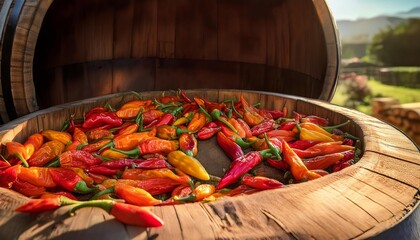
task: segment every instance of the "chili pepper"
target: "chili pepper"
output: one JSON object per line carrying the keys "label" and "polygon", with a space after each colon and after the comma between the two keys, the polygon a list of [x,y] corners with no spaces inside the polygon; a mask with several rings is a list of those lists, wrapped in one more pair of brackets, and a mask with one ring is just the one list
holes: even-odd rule
{"label": "chili pepper", "polygon": [[152,121],[151,123],[144,127],[145,128],[147,129],[152,127],[155,126],[157,127],[163,125],[172,125],[175,120],[175,118],[174,114],[170,113],[166,113],[156,121]]}
{"label": "chili pepper", "polygon": [[96,115],[100,113],[108,112],[110,110],[107,107],[103,106],[97,106],[95,107],[94,107],[87,112],[85,114],[85,119],[92,117],[92,115]]}
{"label": "chili pepper", "polygon": [[81,150],[70,150],[72,151],[67,151],[59,155],[59,160],[58,158],[61,167],[74,167],[85,168],[102,163],[102,159],[96,158],[91,154],[88,152]]}
{"label": "chili pepper", "polygon": [[118,183],[121,183],[141,188],[145,190],[151,194],[152,195],[157,195],[167,193],[172,191],[175,187],[180,185],[181,183],[178,181],[174,180],[170,178],[154,178],[150,179],[143,180],[121,179],[117,179],[119,180],[111,179],[107,180],[103,182],[103,185],[110,187],[113,186]]}
{"label": "chili pepper", "polygon": [[315,145],[315,144],[320,143],[320,141],[306,140],[296,140],[296,141],[289,143],[288,143],[291,148],[296,149],[304,150]]}
{"label": "chili pepper", "polygon": [[279,169],[285,171],[289,169],[290,167],[287,163],[286,161],[282,160],[280,160],[272,158],[267,158],[266,161],[269,165],[277,169]]}
{"label": "chili pepper", "polygon": [[253,136],[252,133],[251,128],[249,126],[243,119],[239,118],[237,119],[236,120],[240,126],[241,126],[243,131],[245,132],[245,136],[243,137],[248,138],[249,138]]}
{"label": "chili pepper", "polygon": [[198,151],[198,143],[196,137],[192,134],[186,133],[182,133],[179,138],[179,144],[180,150],[187,154],[189,156],[193,157],[197,155]]}
{"label": "chili pepper", "polygon": [[93,191],[93,189],[88,187],[86,182],[82,180],[82,178],[73,171],[73,170],[65,168],[59,167],[61,168],[50,168],[50,173],[55,183],[60,186],[69,191],[84,194],[89,193]]}
{"label": "chili pepper", "polygon": [[[258,151],[266,149],[270,149],[270,147],[265,139],[255,138],[254,143],[252,146],[253,149]],[[282,144],[279,138],[269,138],[268,141],[279,149],[282,149]]]}
{"label": "chili pepper", "polygon": [[72,137],[73,141],[77,141],[81,143],[88,143],[88,138],[84,131],[80,130],[82,129],[76,127],[73,132],[73,136]]}
{"label": "chili pepper", "polygon": [[48,129],[49,130],[43,130],[41,133],[42,137],[43,136],[50,141],[52,140],[56,140],[59,141],[65,145],[71,142],[72,138],[71,134],[67,133],[69,132],[64,132],[52,130]]}
{"label": "chili pepper", "polygon": [[195,112],[192,118],[189,123],[188,122],[187,129],[191,132],[196,132],[200,130],[200,129],[206,125],[206,119],[207,121],[205,114],[201,112],[197,111],[198,112]]}
{"label": "chili pepper", "polygon": [[12,166],[9,161],[5,160],[1,159],[3,160],[0,160],[0,171],[8,168]]}
{"label": "chili pepper", "polygon": [[45,187],[39,186],[37,186],[28,182],[22,180],[18,178],[17,180],[13,182],[12,189],[28,197],[37,197],[41,195],[46,192],[46,191]]}
{"label": "chili pepper", "polygon": [[181,183],[186,183],[190,181],[191,179],[187,176],[189,175],[180,176],[175,174],[174,172],[167,168],[162,168],[158,169],[126,169],[123,173],[121,179],[143,180],[157,178],[169,178],[175,181],[177,181]]}
{"label": "chili pepper", "polygon": [[269,119],[271,120],[264,121],[258,124],[253,126],[251,129],[251,134],[254,136],[260,135],[261,134],[275,129],[275,122],[273,119]]}
{"label": "chili pepper", "polygon": [[343,146],[341,141],[336,141],[338,142],[323,142],[313,145],[315,146],[310,147],[305,150],[294,149],[294,152],[301,158],[307,158],[314,157],[322,155],[329,154],[351,150],[355,149],[354,148],[353,146],[344,145]]}
{"label": "chili pepper", "polygon": [[244,110],[243,118],[248,125],[252,127],[257,125],[263,122],[265,119],[260,115],[258,113],[254,108],[249,105],[249,104],[241,94],[240,99],[241,103]]}
{"label": "chili pepper", "polygon": [[201,201],[207,197],[208,197],[214,193],[216,189],[214,185],[210,184],[201,184],[197,186],[196,186],[191,194],[187,196],[183,197],[174,196],[174,200],[178,201],[189,202],[197,202]]}
{"label": "chili pepper", "polygon": [[223,132],[219,132],[217,135],[217,142],[218,144],[222,149],[225,153],[232,161],[244,155],[244,153],[241,147],[236,143],[227,137],[226,136]]}
{"label": "chili pepper", "polygon": [[185,92],[179,89],[178,91],[178,95],[182,98],[181,99],[188,103],[192,103],[193,101],[187,96]]}
{"label": "chili pepper", "polygon": [[274,130],[273,130],[265,132],[269,138],[274,137],[288,137],[295,138],[296,133],[292,131],[288,130],[284,130],[276,129]]}
{"label": "chili pepper", "polygon": [[177,139],[182,133],[186,133],[190,131],[187,129],[180,128],[175,126],[165,125],[161,125],[156,128],[156,136],[163,139],[170,140]]}
{"label": "chili pepper", "polygon": [[205,108],[207,112],[211,112],[216,109],[220,111],[226,106],[224,103],[218,103],[209,101],[203,98],[195,97],[194,96],[194,101],[200,106]]}
{"label": "chili pepper", "polygon": [[218,190],[225,187],[238,181],[241,176],[242,176],[250,170],[257,165],[262,162],[263,158],[263,156],[267,154],[265,153],[271,152],[271,149],[267,149],[269,150],[264,150],[260,152],[258,151],[252,151],[240,157],[235,159],[231,164],[228,170],[221,179],[216,188]]}
{"label": "chili pepper", "polygon": [[34,153],[28,160],[28,164],[31,166],[43,166],[61,154],[65,147],[65,145],[61,142],[56,140],[52,140],[52,141],[45,142],[38,150],[34,152]]}
{"label": "chili pepper", "polygon": [[103,166],[112,169],[116,169],[123,170],[127,167],[132,167],[142,169],[152,169],[167,168],[168,166],[166,160],[157,158],[151,158],[146,160],[138,159],[119,159],[106,162],[103,163],[98,166]]}
{"label": "chili pepper", "polygon": [[49,211],[57,209],[62,206],[67,205],[74,204],[79,202],[64,196],[60,196],[58,197],[48,198],[36,199],[32,199],[16,208],[15,210],[16,212],[29,213],[39,213],[47,211]]}
{"label": "chili pepper", "polygon": [[192,189],[190,185],[191,184],[186,183],[178,186],[171,192],[171,196],[173,197],[176,196],[180,197],[184,197],[192,193]]}
{"label": "chili pepper", "polygon": [[210,178],[206,170],[198,160],[193,157],[187,155],[183,152],[178,150],[177,151],[173,151],[168,154],[167,159],[168,162],[177,168],[186,173],[201,180],[209,180]]}
{"label": "chili pepper", "polygon": [[309,170],[307,168],[304,164],[302,160],[284,140],[280,140],[282,141],[282,146],[283,157],[284,161],[286,161],[290,167],[290,170],[293,176],[296,180],[300,180],[305,178],[311,180],[315,179],[320,177],[320,175]]}
{"label": "chili pepper", "polygon": [[88,174],[91,178],[92,179],[94,184],[101,184],[105,181],[109,179],[107,176],[99,174],[95,174],[95,173],[88,172]]}
{"label": "chili pepper", "polygon": [[356,155],[355,156],[355,151],[348,151],[344,152],[344,157],[336,163],[335,164],[332,169],[333,172],[336,172],[341,170],[354,164],[354,159]]}
{"label": "chili pepper", "polygon": [[209,139],[215,135],[215,134],[221,130],[221,126],[220,128],[215,122],[209,122],[202,128],[197,132],[197,138],[201,140],[205,140]]}
{"label": "chili pepper", "polygon": [[242,184],[238,186],[231,190],[224,195],[229,196],[231,196],[230,197],[239,195],[244,194],[251,194],[260,191],[260,190],[253,188],[247,186],[247,185]]}
{"label": "chili pepper", "polygon": [[81,208],[86,207],[98,207],[104,210],[110,214],[115,217],[115,219],[125,224],[138,226],[143,227],[158,227],[163,226],[163,221],[157,216],[150,211],[138,206],[133,205],[110,200],[92,200],[77,204],[69,211],[70,215],[74,215],[75,211]]}
{"label": "chili pepper", "polygon": [[91,187],[94,182],[94,179],[89,175],[87,173],[84,168],[74,167],[66,167],[74,172],[85,182],[88,187]]}
{"label": "chili pepper", "polygon": [[110,175],[114,175],[119,174],[117,173],[121,171],[117,169],[111,169],[104,166],[96,165],[98,166],[91,166],[86,169],[87,172],[90,173],[99,174],[108,176]]}
{"label": "chili pepper", "polygon": [[84,120],[82,127],[88,129],[99,127],[106,125],[113,127],[117,127],[122,125],[123,123],[122,119],[118,117],[115,113],[116,112],[101,112],[99,113],[95,113],[85,118],[85,122]]}
{"label": "chili pepper", "polygon": [[151,123],[155,120],[157,120],[162,117],[165,113],[163,111],[156,109],[152,109],[147,111],[146,111],[142,114],[143,120],[142,120],[144,125],[145,124],[147,125]]}
{"label": "chili pepper", "polygon": [[26,158],[28,159],[32,156],[34,152],[40,148],[44,142],[44,137],[39,133],[35,133],[31,135],[30,135],[23,144],[26,150]]}
{"label": "chili pepper", "polygon": [[99,158],[100,158],[104,161],[108,161],[118,159],[125,158],[129,157],[128,156],[119,152],[109,149],[104,149],[106,150],[100,151],[100,155],[94,155]]}
{"label": "chili pepper", "polygon": [[15,165],[8,168],[1,172],[0,173],[0,187],[7,188],[11,188],[18,178],[19,173],[20,174],[22,167],[21,169],[21,165]]}
{"label": "chili pepper", "polygon": [[337,152],[339,153],[326,154],[324,155],[311,158],[304,159],[304,163],[306,167],[310,170],[319,169],[324,169],[336,163],[342,159],[345,155],[347,153],[343,152]]}
{"label": "chili pepper", "polygon": [[247,185],[247,186],[261,190],[274,189],[283,187],[284,185],[280,182],[274,179],[269,178],[261,176],[258,176],[244,175],[241,180],[241,184]]}
{"label": "chili pepper", "polygon": [[225,119],[221,117],[221,111],[217,109],[213,109],[215,110],[212,110],[211,115],[212,119],[217,120],[218,120],[224,124],[232,131],[237,134],[238,133],[234,126]]}
{"label": "chili pepper", "polygon": [[320,117],[315,115],[310,115],[302,118],[299,120],[303,123],[309,123],[307,122],[313,123],[319,126],[324,127],[329,125],[329,120],[325,118]]}
{"label": "chili pepper", "polygon": [[26,160],[26,148],[21,143],[13,141],[6,143],[6,147],[8,155],[14,156],[18,158],[22,163],[25,167],[29,167],[29,165],[27,161]]}
{"label": "chili pepper", "polygon": [[116,114],[119,118],[124,119],[132,119],[136,117],[139,113],[145,111],[146,109],[150,109],[150,107],[153,103],[153,101],[151,100],[132,100],[122,105],[116,112]]}
{"label": "chili pepper", "polygon": [[69,198],[69,199],[77,201],[77,199],[74,195],[69,192],[65,191],[58,191],[56,192],[46,192],[41,195],[40,198],[44,199],[47,198],[60,198],[61,196]]}
{"label": "chili pepper", "polygon": [[104,194],[108,194],[113,193],[119,198],[125,200],[126,203],[132,204],[138,206],[153,206],[158,204],[162,202],[162,201],[155,198],[148,192],[143,189],[136,187],[119,183],[118,183],[114,186],[106,189],[100,192],[90,199],[92,200]]}
{"label": "chili pepper", "polygon": [[296,122],[292,121],[284,121],[286,122],[282,122],[278,128],[280,130],[293,130],[296,126]]}
{"label": "chili pepper", "polygon": [[177,150],[179,147],[179,142],[175,140],[167,140],[156,138],[150,138],[138,144],[138,145],[135,149],[125,151],[110,147],[114,150],[122,153],[132,157],[153,153],[158,153],[166,155],[171,152]]}
{"label": "chili pepper", "polygon": [[19,175],[18,173],[18,178],[22,180],[30,183],[34,185],[48,188],[52,188],[56,186],[56,185],[51,176],[49,172],[49,168],[41,167],[31,167],[27,168],[21,168]]}
{"label": "chili pepper", "polygon": [[157,133],[157,128],[153,128],[149,131],[143,132],[138,132],[125,135],[120,135],[115,137],[112,142],[111,142],[105,146],[104,147],[104,148],[109,147],[113,147],[120,150],[128,150],[132,149],[141,143],[147,140],[155,137]]}
{"label": "chili pepper", "polygon": [[101,139],[95,142],[82,147],[81,150],[84,151],[91,153],[93,152],[100,151],[109,145],[112,140],[110,139]]}
{"label": "chili pepper", "polygon": [[354,146],[354,140],[349,138],[344,138],[343,141],[343,143],[341,144],[345,145]]}
{"label": "chili pepper", "polygon": [[124,122],[120,127],[114,128],[110,130],[114,135],[114,136],[128,134],[134,133],[138,131],[139,129],[139,125],[138,123],[128,122]]}
{"label": "chili pepper", "polygon": [[108,129],[94,128],[95,129],[91,129],[87,131],[86,132],[87,138],[89,142],[92,142],[100,139],[107,138],[112,138],[113,136],[112,132]]}
{"label": "chili pepper", "polygon": [[222,131],[225,135],[227,137],[231,139],[241,147],[243,148],[247,148],[251,146],[254,142],[255,141],[249,142],[248,142],[244,140],[236,133],[232,131],[226,126],[223,124],[218,125],[221,127],[221,133]]}
{"label": "chili pepper", "polygon": [[324,142],[334,142],[335,140],[331,138],[331,137],[317,131],[311,130],[305,128],[301,128],[300,130],[300,134],[299,135],[301,140],[308,140]]}

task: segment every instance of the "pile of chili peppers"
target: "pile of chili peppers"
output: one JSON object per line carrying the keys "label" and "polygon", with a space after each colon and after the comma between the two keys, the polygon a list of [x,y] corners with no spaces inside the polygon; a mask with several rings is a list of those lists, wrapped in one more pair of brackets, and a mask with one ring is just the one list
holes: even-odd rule
{"label": "pile of chili peppers", "polygon": [[[100,207],[123,223],[146,227],[163,226],[163,221],[145,207],[186,203],[214,201],[221,198],[278,188],[290,184],[314,179],[338,171],[355,163],[359,154],[354,137],[338,129],[349,122],[330,127],[328,120],[318,116],[294,113],[292,118],[287,118],[287,109],[262,109],[248,103],[244,97],[222,102],[212,102],[200,97],[189,98],[181,89],[176,94],[150,99],[137,99],[129,101],[115,109],[108,105],[92,108],[79,119],[72,116],[67,120],[61,130],[46,129],[29,136],[24,143],[12,141],[3,144],[0,165],[0,187],[11,189],[31,198],[29,202],[17,208],[17,212],[34,213],[53,210],[65,205],[71,205],[70,214],[83,207]],[[222,177],[211,176],[196,157],[198,152],[198,140],[202,141],[215,137],[219,146],[233,162]],[[261,168],[275,168],[275,174],[267,175]]]}

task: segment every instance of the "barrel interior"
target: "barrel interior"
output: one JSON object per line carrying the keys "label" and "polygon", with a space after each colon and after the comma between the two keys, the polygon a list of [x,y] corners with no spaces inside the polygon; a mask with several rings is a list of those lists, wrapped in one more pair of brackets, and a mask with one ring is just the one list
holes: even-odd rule
{"label": "barrel interior", "polygon": [[44,18],[35,49],[33,74],[38,106],[42,108],[63,103],[117,92],[207,88],[228,89],[248,89],[283,93],[300,96],[327,100],[331,95],[331,91],[325,92],[325,85],[334,85],[336,74],[327,72],[331,61],[328,48],[337,48],[326,43],[325,28],[329,27],[321,20],[319,7],[313,1],[271,0],[261,2],[256,0],[240,1],[206,1],[184,0],[180,1],[158,0],[137,1],[133,0],[78,0],[72,1],[54,0]]}

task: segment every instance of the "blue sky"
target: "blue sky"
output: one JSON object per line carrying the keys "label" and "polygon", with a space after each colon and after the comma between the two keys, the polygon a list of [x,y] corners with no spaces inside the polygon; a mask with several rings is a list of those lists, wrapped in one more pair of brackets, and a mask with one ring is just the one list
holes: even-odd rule
{"label": "blue sky", "polygon": [[335,19],[336,20],[355,20],[359,18],[364,18],[373,17],[384,14],[391,13],[395,13],[409,10],[415,7],[420,6],[420,0],[326,0]]}

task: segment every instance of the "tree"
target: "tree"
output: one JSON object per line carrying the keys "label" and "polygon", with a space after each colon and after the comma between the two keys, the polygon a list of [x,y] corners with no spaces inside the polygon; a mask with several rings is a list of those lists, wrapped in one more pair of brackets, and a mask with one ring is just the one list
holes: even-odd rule
{"label": "tree", "polygon": [[373,41],[368,48],[368,53],[371,59],[381,64],[388,66],[420,66],[420,46],[419,42],[420,38],[420,19],[409,19],[409,20],[393,28],[389,28],[377,34],[373,37]]}

